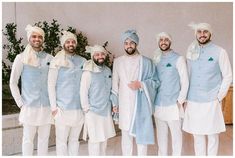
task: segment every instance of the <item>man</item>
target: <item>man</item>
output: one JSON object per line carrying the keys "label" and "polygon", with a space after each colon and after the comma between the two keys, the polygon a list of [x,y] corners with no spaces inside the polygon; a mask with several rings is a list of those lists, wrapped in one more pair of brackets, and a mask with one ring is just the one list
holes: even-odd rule
{"label": "man", "polygon": [[82,75],[80,92],[81,96],[81,102],[82,108],[85,113],[84,138],[86,139],[87,131],[89,138],[88,147],[89,155],[96,156],[106,155],[105,154],[107,143],[107,139],[115,136],[115,131],[111,114],[111,103],[110,99],[111,89],[111,70],[106,66],[104,64],[107,54],[106,50],[102,46],[96,45],[92,47],[90,46],[86,47],[86,52],[91,53],[91,60],[87,61],[84,65],[83,69],[84,71]]}
{"label": "man", "polygon": [[171,49],[172,38],[167,32],[162,32],[157,35],[157,40],[158,48],[155,52],[155,56],[154,61],[157,67],[157,73],[160,81],[160,85],[155,102],[155,119],[157,131],[158,151],[158,155],[164,156],[168,155],[168,126],[171,133],[172,147],[172,155],[177,156],[181,156],[182,142],[181,119],[180,119],[183,115],[183,108],[182,106],[186,99],[189,82],[188,79],[188,74],[186,64],[184,57],[178,54]]}
{"label": "man", "polygon": [[75,54],[77,43],[77,37],[70,32],[64,31],[60,41],[63,48],[55,57],[52,61],[49,72],[48,83],[48,87],[49,95],[51,106],[52,114],[55,118],[56,138],[56,151],[57,155],[78,155],[79,145],[78,139],[84,122],[84,118],[80,103],[80,81],[82,73],[82,67],[86,59]]}
{"label": "man", "polygon": [[[190,82],[187,100],[187,104],[185,112],[185,116],[183,126],[183,130],[189,133],[193,134],[194,140],[194,148],[196,156],[197,155],[217,155],[218,148],[219,142],[219,133],[225,131],[225,126],[222,112],[221,107],[221,103],[226,94],[228,90],[232,80],[232,76],[231,67],[227,53],[224,49],[216,45],[211,41],[212,31],[211,26],[206,23],[201,23],[197,24],[192,24],[190,25],[195,31],[196,40],[189,46],[187,54],[187,58],[189,73]],[[206,147],[206,135],[208,138],[208,142]]]}
{"label": "man", "polygon": [[139,54],[137,47],[139,42],[139,38],[135,30],[127,30],[122,36],[122,40],[124,44],[124,48],[126,52],[126,54],[114,60],[113,71],[112,95],[114,107],[113,110],[115,112],[119,111],[119,127],[122,131],[122,149],[123,155],[132,155],[133,141],[133,137],[137,138],[136,139],[138,155],[147,155],[147,144],[154,144],[154,131],[152,121],[153,107],[153,103],[159,83],[156,75],[155,66],[150,59]]}
{"label": "man", "polygon": [[[26,29],[27,35],[27,39],[29,43],[21,54],[17,55],[14,61],[10,78],[10,89],[18,107],[21,108],[19,118],[20,123],[23,124],[23,133],[22,152],[23,156],[29,155],[33,155],[33,151],[34,147],[33,141],[36,133],[38,133],[38,150],[37,155],[47,155],[48,149],[48,142],[50,133],[50,129],[53,119],[50,111],[50,107],[47,89],[47,81],[49,65],[52,58],[52,56],[43,51],[44,31],[40,28],[35,26],[27,25]],[[21,76],[21,95],[18,85],[18,81]]]}

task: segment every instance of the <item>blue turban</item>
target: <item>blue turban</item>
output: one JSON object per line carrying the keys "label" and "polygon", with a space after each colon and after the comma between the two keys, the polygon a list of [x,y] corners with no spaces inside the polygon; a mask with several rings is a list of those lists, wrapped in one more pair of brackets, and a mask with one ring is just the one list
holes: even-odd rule
{"label": "blue turban", "polygon": [[121,37],[123,42],[125,42],[125,40],[129,38],[131,40],[137,44],[137,46],[139,42],[139,38],[136,32],[136,30],[129,30],[125,31],[122,35],[122,37]]}

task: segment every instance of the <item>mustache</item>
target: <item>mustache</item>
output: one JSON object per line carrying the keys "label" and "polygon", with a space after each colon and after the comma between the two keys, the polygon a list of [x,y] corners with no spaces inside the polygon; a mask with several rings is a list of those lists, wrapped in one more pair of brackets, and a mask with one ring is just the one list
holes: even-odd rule
{"label": "mustache", "polygon": [[206,36],[202,36],[198,39],[205,38],[206,38]]}

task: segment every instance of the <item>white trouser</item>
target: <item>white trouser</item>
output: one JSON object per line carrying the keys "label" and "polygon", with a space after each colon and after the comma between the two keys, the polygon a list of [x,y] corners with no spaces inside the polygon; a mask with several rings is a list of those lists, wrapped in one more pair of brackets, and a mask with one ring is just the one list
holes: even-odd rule
{"label": "white trouser", "polygon": [[105,156],[106,154],[107,140],[103,142],[101,142],[93,143],[88,141],[88,146],[89,156]]}
{"label": "white trouser", "polygon": [[[125,156],[130,156],[132,155],[133,147],[133,136],[129,135],[129,132],[127,131],[122,130],[122,154]],[[146,156],[147,154],[147,145],[139,144],[137,144],[137,155],[140,156]]]}
{"label": "white trouser", "polygon": [[158,152],[158,155],[163,156],[167,156],[168,154],[168,127],[169,127],[171,135],[172,145],[172,155],[175,156],[179,156],[181,155],[182,145],[182,135],[181,124],[181,120],[166,121],[162,121],[158,119],[155,119],[157,131]]}
{"label": "white trouser", "polygon": [[62,124],[56,124],[56,151],[57,155],[64,156],[70,155],[71,156],[76,156],[80,153],[78,151],[79,149],[79,137],[82,127],[83,124],[81,124],[78,126],[73,127],[64,125]]}
{"label": "white trouser", "polygon": [[22,148],[22,155],[25,156],[29,156],[33,155],[34,144],[33,140],[34,141],[35,134],[38,133],[37,155],[44,156],[48,154],[48,144],[50,133],[51,124],[48,124],[40,126],[35,126],[24,124],[23,125],[23,131]]}
{"label": "white trouser", "polygon": [[195,155],[198,156],[205,156],[206,154],[206,148],[207,148],[207,154],[209,156],[216,156],[218,151],[219,141],[219,134],[215,134],[211,135],[207,135],[208,137],[208,143],[207,147],[206,146],[206,135],[193,135],[194,137],[194,145]]}

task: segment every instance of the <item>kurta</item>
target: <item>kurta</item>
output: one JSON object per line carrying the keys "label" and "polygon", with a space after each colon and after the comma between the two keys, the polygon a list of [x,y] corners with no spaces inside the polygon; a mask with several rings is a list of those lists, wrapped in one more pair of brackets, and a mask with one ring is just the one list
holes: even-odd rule
{"label": "kurta", "polygon": [[[113,82],[113,87],[112,91],[118,98],[119,104],[118,102],[119,112],[119,128],[129,131],[130,135],[135,136],[137,144],[153,144],[154,142],[153,124],[152,120],[153,108],[153,103],[159,83],[156,74],[155,66],[150,59],[147,58],[138,54],[134,56],[127,56],[125,55],[118,58],[114,61]],[[136,80],[140,81],[142,85],[141,89],[134,91],[129,88],[128,85],[131,81],[135,81]]]}
{"label": "kurta", "polygon": [[[95,143],[99,142],[103,142],[107,140],[107,139],[115,136],[116,135],[115,131],[111,114],[111,104],[110,107],[105,107],[109,110],[107,114],[103,115],[97,113],[90,109],[91,105],[90,104],[89,95],[93,92],[88,90],[91,88],[91,82],[92,78],[91,76],[91,72],[87,71],[84,71],[82,75],[81,82],[80,94],[81,96],[81,104],[82,108],[84,111],[88,111],[85,115],[84,134],[84,139],[86,139],[86,135],[88,134],[89,138],[89,142]],[[99,80],[93,82],[105,82],[105,80],[103,81],[97,81]],[[103,73],[101,72],[103,71],[99,72],[97,73]]]}
{"label": "kurta", "polygon": [[133,56],[131,56],[123,55],[114,60],[113,68],[112,87],[112,91],[118,94],[118,105],[116,105],[119,109],[119,127],[120,129],[128,131],[130,128],[131,122],[133,115],[136,96],[136,92],[132,90],[128,87],[128,84],[132,81],[138,80],[138,78],[140,67],[140,61],[141,55],[137,54]]}
{"label": "kurta", "polygon": [[[187,106],[185,112],[185,116],[183,126],[183,130],[193,134],[206,135],[218,133],[225,131],[225,126],[221,106],[221,100],[225,97],[231,83],[232,79],[232,74],[231,67],[228,56],[226,51],[220,47],[211,42],[206,45],[199,48],[201,49],[200,53],[199,59],[193,62],[200,62],[200,56],[204,54],[201,53],[211,53],[207,60],[209,64],[215,62],[218,64],[218,68],[221,73],[220,74],[222,79],[218,86],[212,87],[212,91],[207,92],[202,96],[195,97],[199,101],[201,97],[202,98],[200,102],[198,101],[194,101],[192,95],[196,95],[198,94],[189,91],[192,99],[188,98]],[[192,72],[194,72],[195,67],[193,67],[190,60],[188,58],[188,65],[190,80],[191,85],[192,76]],[[214,73],[213,68],[217,68],[209,65],[199,65],[201,66],[205,66],[209,67],[213,71],[209,71],[210,73]],[[203,102],[204,96],[207,95],[211,95],[208,101]],[[206,83],[208,86],[213,83],[211,79],[207,81],[212,83]],[[217,91],[215,93],[215,87]],[[218,94],[214,97],[214,94]]]}
{"label": "kurta", "polygon": [[[20,92],[18,85],[18,82],[21,75],[24,70],[23,58],[22,54],[18,54],[20,55],[17,55],[12,66],[12,69],[10,81],[10,86],[12,94],[15,100],[18,107],[22,107],[19,116],[19,120],[21,124],[25,124],[29,125],[38,126],[47,124],[51,124],[53,123],[53,119],[51,113],[50,106],[48,105],[35,105],[25,106],[24,104],[24,100],[21,95]],[[45,57],[39,59],[40,65],[44,63],[48,63],[48,68],[52,57],[52,56],[46,53]],[[40,66],[38,67],[34,67],[40,70]],[[48,93],[44,95],[48,97]],[[42,84],[47,84],[47,82],[46,82]],[[39,87],[42,85],[38,85]]]}

